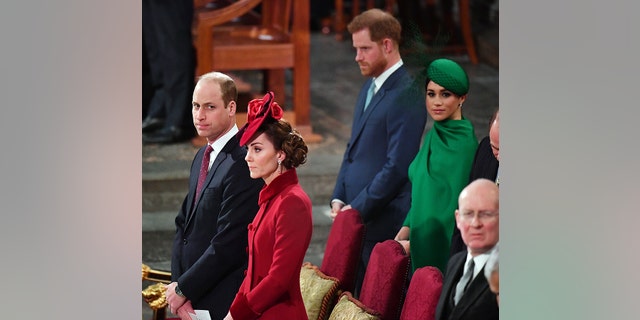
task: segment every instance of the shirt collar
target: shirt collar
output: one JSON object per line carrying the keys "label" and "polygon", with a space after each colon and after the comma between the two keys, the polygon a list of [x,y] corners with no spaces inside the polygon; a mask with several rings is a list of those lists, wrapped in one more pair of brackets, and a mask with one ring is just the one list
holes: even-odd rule
{"label": "shirt collar", "polygon": [[388,69],[383,72],[379,77],[373,78],[373,80],[375,84],[375,89],[374,93],[376,93],[382,86],[388,77],[399,68],[403,65],[403,62],[401,58],[400,60]]}
{"label": "shirt collar", "polygon": [[490,255],[491,251],[490,249],[489,251],[482,254],[477,255],[473,258],[469,252],[467,253],[467,257],[464,268],[466,269],[471,259],[473,259],[475,264],[474,269],[473,278],[482,270]]}
{"label": "shirt collar", "polygon": [[[238,125],[233,124],[235,125],[226,133],[218,139],[211,143],[209,144],[211,145],[213,149],[215,154],[219,153],[222,149],[233,136],[236,135],[239,130],[237,126]],[[215,157],[211,157],[212,161]]]}

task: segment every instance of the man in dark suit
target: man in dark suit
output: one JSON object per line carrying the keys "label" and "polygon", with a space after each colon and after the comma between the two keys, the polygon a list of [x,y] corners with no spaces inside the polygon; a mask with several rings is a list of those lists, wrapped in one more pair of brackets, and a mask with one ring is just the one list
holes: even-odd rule
{"label": "man in dark suit", "polygon": [[462,238],[467,247],[466,251],[457,253],[449,260],[441,293],[436,310],[436,320],[461,320],[465,319],[484,320],[499,319],[498,305],[495,296],[490,290],[488,282],[484,274],[484,268],[492,250],[499,241],[499,193],[497,185],[493,181],[486,179],[478,179],[469,184],[460,194],[458,203],[459,207],[455,212],[456,223],[461,232]]}
{"label": "man in dark suit", "polygon": [[393,238],[402,225],[411,204],[411,185],[408,178],[408,167],[418,151],[427,117],[423,90],[415,86],[412,78],[404,66],[399,51],[399,45],[401,29],[399,22],[390,14],[378,9],[370,9],[355,17],[348,26],[356,53],[356,61],[360,67],[361,75],[368,77],[359,94],[355,108],[351,136],[346,148],[331,201],[332,214],[334,218],[340,211],[353,208],[359,211],[366,226],[366,234],[355,289],[356,297],[359,292],[371,251],[376,243]]}
{"label": "man in dark suit", "polygon": [[[236,107],[237,91],[233,80],[225,74],[214,72],[202,75],[195,87],[192,106],[193,122],[199,135],[207,139],[207,146],[198,151],[192,164],[189,185],[189,191],[175,220],[177,229],[173,245],[171,274],[173,282],[166,287],[166,294],[171,312],[184,316],[195,309],[209,310],[212,319],[223,319],[227,312],[243,280],[247,262],[247,251],[248,227],[258,210],[258,195],[263,185],[262,179],[253,180],[244,159],[247,150],[239,145],[236,122]],[[205,153],[212,149],[208,160]]]}

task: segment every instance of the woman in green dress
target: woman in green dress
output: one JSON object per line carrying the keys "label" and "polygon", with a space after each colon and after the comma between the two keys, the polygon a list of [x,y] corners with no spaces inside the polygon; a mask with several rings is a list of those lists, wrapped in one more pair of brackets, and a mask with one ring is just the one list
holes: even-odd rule
{"label": "woman in green dress", "polygon": [[446,59],[436,59],[427,68],[426,91],[426,108],[434,123],[424,140],[420,150],[410,165],[408,173],[412,186],[412,195],[411,206],[402,228],[398,232],[395,239],[400,242],[411,257],[413,271],[418,268],[426,266],[435,266],[444,273],[448,259],[452,233],[455,223],[454,211],[457,207],[457,199],[462,189],[467,185],[474,156],[478,144],[472,123],[462,116],[462,105],[466,101],[469,85],[467,74],[456,62]]}

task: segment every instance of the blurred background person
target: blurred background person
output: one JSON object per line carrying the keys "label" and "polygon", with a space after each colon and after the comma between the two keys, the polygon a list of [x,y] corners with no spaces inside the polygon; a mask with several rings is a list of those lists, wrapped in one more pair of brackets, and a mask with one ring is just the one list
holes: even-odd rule
{"label": "blurred background person", "polygon": [[496,300],[499,306],[499,248],[499,244],[496,244],[490,255],[485,267],[484,274],[489,284],[490,289],[496,296]]}
{"label": "blurred background person", "polygon": [[144,118],[142,123],[143,143],[171,143],[184,141],[192,138],[195,134],[190,118],[191,95],[194,88],[195,66],[195,50],[192,43],[192,35],[191,31],[194,9],[192,0],[143,0],[142,5],[143,57],[143,87],[145,94],[143,109]]}

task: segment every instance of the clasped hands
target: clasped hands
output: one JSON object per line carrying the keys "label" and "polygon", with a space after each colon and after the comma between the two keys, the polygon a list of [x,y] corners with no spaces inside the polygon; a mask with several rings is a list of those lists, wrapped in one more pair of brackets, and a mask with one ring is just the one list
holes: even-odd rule
{"label": "clasped hands", "polygon": [[186,297],[179,296],[175,291],[175,287],[178,285],[177,282],[171,282],[170,284],[165,286],[165,294],[169,309],[172,313],[178,315],[183,320],[191,320],[191,316],[188,314],[195,314],[195,312],[190,301],[186,299]]}

